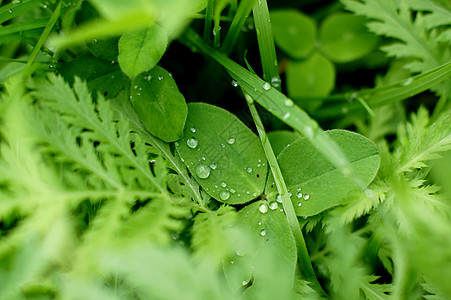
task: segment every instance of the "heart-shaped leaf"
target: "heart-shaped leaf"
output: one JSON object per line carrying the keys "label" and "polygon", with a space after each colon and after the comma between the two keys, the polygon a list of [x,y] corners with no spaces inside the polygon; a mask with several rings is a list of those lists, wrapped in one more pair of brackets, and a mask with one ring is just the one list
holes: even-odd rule
{"label": "heart-shaped leaf", "polygon": [[153,24],[147,28],[123,34],[119,41],[119,52],[118,61],[123,72],[132,79],[143,72],[152,69],[157,64],[166,50],[168,39],[166,30],[155,24]]}
{"label": "heart-shaped leaf", "polygon": [[209,195],[222,202],[232,204],[245,203],[255,198],[263,192],[267,170],[266,160],[262,146],[257,136],[236,117],[225,110],[214,106],[202,103],[189,103],[188,108],[188,115],[183,137],[176,145],[178,152],[194,177]]}
{"label": "heart-shaped leaf", "polygon": [[141,74],[133,80],[131,86],[130,97],[137,113],[144,125],[152,134],[167,142],[175,141],[182,136],[184,126],[187,115],[187,106],[184,97],[179,91],[171,75],[164,69],[157,66],[149,72]]}
{"label": "heart-shaped leaf", "polygon": [[[285,180],[298,216],[309,216],[314,215],[331,207],[345,203],[352,193],[360,189],[350,178],[345,176],[335,167],[305,138],[301,138],[283,150],[278,157],[278,162]],[[359,134],[343,130],[333,130],[326,132],[341,148],[364,184],[368,185],[374,178],[379,167],[380,159],[376,145],[365,137]],[[266,188],[267,199],[279,201],[278,194],[274,184],[272,176],[269,176]]]}
{"label": "heart-shaped leaf", "polygon": [[[224,271],[230,287],[235,290],[251,282],[252,286],[245,291],[250,299],[289,299],[289,295],[292,285],[292,281],[285,279],[290,278],[294,278],[297,256],[294,238],[292,234],[286,217],[276,202],[257,201],[240,210],[238,214],[237,223],[243,227],[248,229],[255,238],[253,241],[254,247],[250,247],[237,243],[235,255],[229,260],[224,262]],[[256,295],[260,290],[265,290],[266,295]],[[272,289],[265,289],[260,287],[270,285]]]}

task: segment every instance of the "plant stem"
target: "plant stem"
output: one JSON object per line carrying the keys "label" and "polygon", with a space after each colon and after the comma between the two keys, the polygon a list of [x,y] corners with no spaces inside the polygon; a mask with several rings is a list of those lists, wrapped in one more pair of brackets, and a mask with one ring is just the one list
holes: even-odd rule
{"label": "plant stem", "polygon": [[315,275],[308,252],[303,235],[293,206],[282,174],[269,140],[267,136],[263,125],[253,102],[253,99],[248,94],[244,94],[246,99],[256,126],[262,144],[272,173],[274,177],[275,183],[278,191],[281,196],[284,210],[290,227],[295,239],[298,255],[300,269],[308,281],[312,284],[312,288],[316,290],[321,295],[326,295]]}

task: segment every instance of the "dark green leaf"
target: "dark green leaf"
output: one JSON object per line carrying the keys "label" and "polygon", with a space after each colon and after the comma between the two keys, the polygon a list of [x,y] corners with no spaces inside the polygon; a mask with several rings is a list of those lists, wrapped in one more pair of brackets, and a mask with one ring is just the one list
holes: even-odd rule
{"label": "dark green leaf", "polygon": [[319,35],[322,50],[333,60],[340,63],[349,62],[361,58],[374,50],[378,42],[378,38],[367,30],[365,25],[366,19],[355,15],[339,13],[332,15],[325,19],[320,28]]}
{"label": "dark green leaf", "polygon": [[302,58],[307,56],[313,49],[316,36],[316,24],[312,19],[296,10],[290,9],[285,9],[283,10],[273,10],[270,15],[276,43],[279,47],[289,55],[295,58]]}
{"label": "dark green leaf", "polygon": [[188,115],[183,138],[177,143],[177,150],[192,174],[209,195],[220,201],[233,204],[240,203],[245,203],[255,198],[262,193],[267,173],[266,161],[263,149],[257,136],[237,118],[223,109],[211,105],[200,103],[190,103],[188,107]]}
{"label": "dark green leaf", "polygon": [[267,135],[270,141],[273,150],[276,156],[281,153],[283,149],[287,147],[288,145],[301,137],[299,134],[293,131],[283,130],[279,130],[277,131],[273,131],[268,133]]}
{"label": "dark green leaf", "polygon": [[145,126],[152,134],[167,142],[174,141],[181,138],[187,115],[187,108],[185,100],[183,96],[179,91],[170,73],[160,67],[156,67],[149,72],[140,75],[133,80],[130,93],[130,97],[137,113]]}

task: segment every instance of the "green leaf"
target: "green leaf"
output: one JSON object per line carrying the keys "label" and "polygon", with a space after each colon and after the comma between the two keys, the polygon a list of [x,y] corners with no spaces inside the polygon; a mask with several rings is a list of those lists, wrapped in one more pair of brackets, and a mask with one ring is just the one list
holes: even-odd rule
{"label": "green leaf", "polygon": [[275,155],[277,155],[281,153],[288,145],[301,137],[298,133],[297,133],[293,131],[283,130],[276,130],[278,131],[273,131],[268,133],[267,135],[270,142]]}
{"label": "green leaf", "polygon": [[291,61],[287,68],[287,87],[289,96],[295,99],[305,97],[323,97],[329,95],[335,84],[335,69],[333,64],[326,58],[318,53],[316,53],[304,61]]}
{"label": "green leaf", "polygon": [[91,90],[98,91],[106,97],[111,98],[116,96],[120,92],[127,89],[130,85],[130,81],[121,71],[118,64],[113,64],[89,55],[81,55],[71,62],[63,65],[61,72],[67,82],[73,84],[75,76],[87,81],[88,86]]}
{"label": "green leaf", "polygon": [[158,63],[165,51],[167,46],[168,40],[167,34],[165,30],[156,24],[153,24],[147,28],[123,34],[119,41],[119,54],[118,59],[120,66],[124,73],[132,79],[141,73],[150,70]]}
{"label": "green leaf", "polygon": [[[297,255],[294,238],[292,234],[285,215],[278,207],[268,206],[268,201],[257,201],[240,210],[238,214],[238,223],[249,229],[254,238],[254,247],[246,247],[237,243],[235,255],[230,258],[233,263],[224,264],[224,269],[229,285],[233,289],[237,289],[243,285],[250,283],[253,285],[244,292],[251,299],[290,299],[289,297],[294,279]],[[270,289],[264,287],[271,286]]]}
{"label": "green leaf", "polygon": [[147,129],[154,135],[167,142],[174,141],[181,138],[187,115],[187,107],[183,95],[179,92],[175,82],[170,74],[164,69],[160,67],[156,67],[149,72],[137,77],[132,81],[130,97],[138,115]]}
{"label": "green leaf", "polygon": [[[291,198],[298,216],[311,216],[331,207],[346,203],[351,196],[353,192],[359,191],[359,187],[349,178],[345,177],[341,172],[328,161],[326,157],[313,147],[304,137],[290,144],[278,157],[278,161],[288,188],[292,194]],[[379,167],[380,160],[377,148],[370,140],[356,133],[342,130],[333,130],[326,132],[341,148],[364,184],[368,185],[373,179]],[[272,183],[273,178],[269,176],[266,191],[268,199],[275,200],[278,193]]]}
{"label": "green leaf", "polygon": [[339,13],[328,16],[323,22],[319,31],[319,37],[321,48],[327,56],[337,63],[344,63],[359,59],[370,53],[376,47],[378,40],[376,36],[368,31],[365,26],[366,20],[365,18],[349,14]]}
{"label": "green leaf", "polygon": [[270,16],[274,33],[275,42],[281,49],[294,58],[305,58],[313,49],[316,36],[316,23],[309,17],[296,10],[290,9],[284,9],[282,10],[275,10],[271,11]]}
{"label": "green leaf", "polygon": [[232,204],[245,203],[255,198],[262,193],[267,173],[266,161],[263,149],[257,136],[237,118],[223,109],[203,103],[189,103],[188,108],[188,115],[183,138],[176,144],[178,152],[194,177],[209,195],[222,202]]}

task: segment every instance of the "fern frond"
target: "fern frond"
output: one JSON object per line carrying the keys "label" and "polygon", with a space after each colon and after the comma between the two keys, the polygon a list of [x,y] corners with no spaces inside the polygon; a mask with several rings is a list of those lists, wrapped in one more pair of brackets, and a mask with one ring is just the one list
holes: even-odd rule
{"label": "fern frond", "polygon": [[[449,61],[451,57],[449,44],[443,45],[437,41],[443,39],[443,35],[440,35],[437,26],[447,25],[451,24],[449,16],[449,9],[445,10],[425,0],[403,1],[381,0],[341,0],[346,8],[357,14],[362,15],[373,21],[368,24],[369,29],[379,35],[384,36],[398,40],[398,41],[381,48],[391,57],[414,59],[405,66],[413,73],[418,73],[425,72],[441,65]],[[442,95],[449,95],[450,89],[449,80],[434,89]],[[412,12],[415,12],[415,18],[412,18]],[[429,30],[424,30],[426,25]]]}
{"label": "fern frond", "polygon": [[221,206],[217,211],[209,213],[199,213],[194,219],[194,224],[192,230],[193,235],[192,240],[192,246],[198,259],[203,260],[207,258],[216,265],[220,265],[223,259],[232,254],[231,253],[230,237],[227,232],[227,228],[233,225],[236,217],[236,213],[233,207],[227,206]]}
{"label": "fern frond", "polygon": [[408,172],[414,169],[426,167],[428,161],[442,157],[438,154],[451,149],[451,118],[445,114],[441,115],[437,121],[430,125],[429,115],[425,108],[420,108],[417,114],[412,116],[412,121],[407,124],[406,128],[401,127],[398,131],[398,139],[400,144],[395,151],[394,158],[398,163],[398,173]]}
{"label": "fern frond", "polygon": [[365,277],[366,280],[361,282],[360,285],[361,289],[365,295],[366,299],[373,300],[377,300],[390,299],[389,294],[392,290],[392,285],[390,284],[379,284],[371,283],[378,279],[378,277],[369,275]]}

